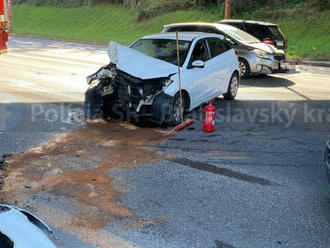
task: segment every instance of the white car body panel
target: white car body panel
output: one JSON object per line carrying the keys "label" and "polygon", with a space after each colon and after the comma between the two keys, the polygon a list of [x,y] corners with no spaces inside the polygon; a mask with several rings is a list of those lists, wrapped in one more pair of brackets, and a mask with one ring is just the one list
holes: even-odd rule
{"label": "white car body panel", "polygon": [[[228,51],[205,62],[205,68],[193,68],[189,69],[183,68],[181,72],[181,84],[182,89],[187,91],[190,96],[191,102],[189,109],[190,110],[194,109],[201,104],[217,97],[221,95],[226,93],[228,88],[230,79],[235,70],[238,70],[238,63],[237,59],[233,50],[232,49]],[[174,81],[165,91],[165,93],[173,97],[178,91],[178,78],[177,74],[170,78]]]}
{"label": "white car body panel", "polygon": [[[189,111],[193,109],[201,104],[227,92],[230,79],[234,72],[239,70],[238,60],[233,49],[227,51],[205,62],[204,68],[189,68],[190,58],[196,43],[201,39],[212,38],[224,39],[222,35],[197,33],[186,33],[178,36],[180,40],[188,40],[192,41],[187,57],[181,68],[181,88],[189,93],[190,101]],[[111,63],[115,64],[118,69],[137,78],[144,79],[150,79],[168,77],[173,81],[163,92],[169,96],[173,96],[179,91],[178,68],[176,65],[148,56],[130,48],[111,41],[109,44],[108,51]],[[158,35],[152,35],[141,38],[143,39],[176,39],[172,34],[162,34]]]}
{"label": "white car body panel", "polygon": [[[2,205],[11,208],[8,211],[0,212],[0,232],[9,237],[14,243],[14,248],[34,248],[38,247],[47,248],[56,248],[56,245],[50,240],[46,234],[35,225],[29,221],[27,217],[17,209],[6,205]],[[38,220],[44,224],[45,223],[38,219]],[[45,226],[46,228],[50,228],[46,225]]]}
{"label": "white car body panel", "polygon": [[[189,51],[185,62],[181,69],[181,85],[182,89],[187,91],[190,97],[190,105],[189,110],[192,110],[201,104],[217,97],[227,92],[230,79],[235,70],[238,71],[239,67],[237,58],[233,49],[219,55],[205,62],[205,68],[187,68],[189,63],[190,58],[196,43],[201,39],[214,37],[222,39],[222,35],[205,34],[199,39],[194,40]],[[178,75],[176,74],[171,77],[174,82],[163,92],[173,97],[178,91]]]}

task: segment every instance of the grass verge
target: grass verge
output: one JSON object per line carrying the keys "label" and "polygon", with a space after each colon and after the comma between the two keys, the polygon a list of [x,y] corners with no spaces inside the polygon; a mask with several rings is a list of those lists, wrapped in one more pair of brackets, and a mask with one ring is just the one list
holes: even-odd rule
{"label": "grass verge", "polygon": [[[177,11],[166,13],[160,15],[141,22],[136,21],[138,13],[132,10],[124,8],[118,5],[102,5],[91,7],[67,8],[43,7],[38,7],[27,5],[13,5],[13,32],[17,34],[75,40],[101,42],[108,42],[110,39],[123,44],[129,44],[140,37],[148,34],[161,32],[163,25],[176,22],[203,21],[213,22],[222,18],[222,14],[218,14],[213,12],[200,10],[193,10]],[[244,16],[237,17],[269,21],[278,23],[289,43],[288,53],[290,58],[295,59],[305,58],[310,59],[330,60],[330,25],[328,19],[330,15],[330,11],[326,11],[318,13],[309,11],[297,11],[293,15],[291,9],[275,16],[274,11],[270,13],[260,11]]]}

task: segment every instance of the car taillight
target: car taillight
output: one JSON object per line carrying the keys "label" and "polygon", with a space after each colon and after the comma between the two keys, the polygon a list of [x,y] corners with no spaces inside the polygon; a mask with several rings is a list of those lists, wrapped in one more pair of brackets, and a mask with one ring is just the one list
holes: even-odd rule
{"label": "car taillight", "polygon": [[234,49],[236,57],[237,56],[238,58],[238,54],[237,50]]}
{"label": "car taillight", "polygon": [[263,42],[269,45],[274,45],[274,43],[271,39],[267,38],[263,40]]}
{"label": "car taillight", "polygon": [[285,40],[285,47],[289,46],[288,45],[288,40]]}

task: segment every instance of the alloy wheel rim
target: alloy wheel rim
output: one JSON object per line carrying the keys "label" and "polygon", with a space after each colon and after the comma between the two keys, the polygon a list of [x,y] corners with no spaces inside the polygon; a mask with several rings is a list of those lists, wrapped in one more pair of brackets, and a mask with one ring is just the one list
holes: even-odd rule
{"label": "alloy wheel rim", "polygon": [[240,72],[241,76],[244,75],[245,75],[246,71],[246,67],[244,63],[241,61],[239,62]]}
{"label": "alloy wheel rim", "polygon": [[236,76],[235,75],[232,79],[231,84],[231,92],[232,96],[236,96],[238,89],[238,80]]}
{"label": "alloy wheel rim", "polygon": [[180,122],[181,121],[181,117],[180,104],[180,100],[181,99],[177,98],[174,104],[174,114],[173,116],[176,122]]}

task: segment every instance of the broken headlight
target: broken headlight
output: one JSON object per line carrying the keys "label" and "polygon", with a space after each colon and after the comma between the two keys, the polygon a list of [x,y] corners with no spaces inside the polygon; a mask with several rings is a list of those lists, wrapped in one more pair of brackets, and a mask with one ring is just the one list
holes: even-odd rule
{"label": "broken headlight", "polygon": [[173,83],[173,80],[172,80],[168,78],[166,79],[164,79],[163,84],[163,90],[167,88],[169,85]]}
{"label": "broken headlight", "polygon": [[88,88],[92,88],[97,86],[100,82],[100,80],[96,78],[93,79],[91,79],[88,83],[88,79],[87,78]]}
{"label": "broken headlight", "polygon": [[103,67],[102,67],[95,73],[91,75],[86,78],[88,86],[90,84],[97,79],[109,78],[114,79],[117,74],[116,68],[115,65],[111,64],[108,65]]}

